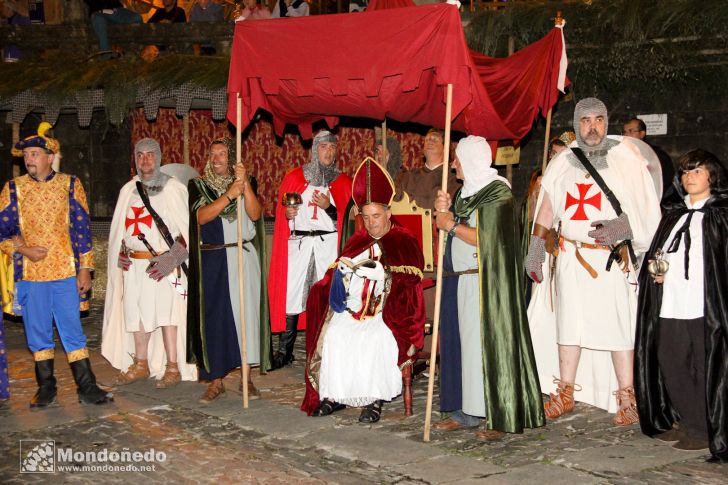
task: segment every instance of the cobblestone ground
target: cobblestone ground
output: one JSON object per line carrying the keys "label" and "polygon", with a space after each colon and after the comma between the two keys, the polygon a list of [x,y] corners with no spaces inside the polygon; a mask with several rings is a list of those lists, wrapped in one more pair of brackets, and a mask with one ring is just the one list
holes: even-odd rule
{"label": "cobblestone ground", "polygon": [[[405,419],[401,399],[385,406],[381,422],[365,426],[357,422],[358,410],[348,409],[327,418],[308,418],[297,409],[303,394],[303,337],[297,344],[297,362],[287,368],[254,378],[263,395],[244,410],[237,386],[239,374],[226,378],[227,395],[207,406],[197,402],[205,387],[197,383],[183,383],[173,389],[157,390],[150,380],[115,389],[115,402],[107,406],[82,406],[76,401],[75,388],[62,352],[58,352],[55,366],[59,384],[59,405],[32,413],[26,405],[35,391],[32,356],[26,351],[22,324],[6,320],[12,398],[0,411],[0,483],[389,483],[412,484],[457,482],[512,483],[727,483],[728,466],[705,463],[705,452],[680,452],[663,443],[643,437],[637,427],[617,428],[611,424],[611,414],[579,403],[573,415],[520,435],[510,435],[498,442],[478,441],[471,430],[432,433],[430,444],[422,442],[427,380],[419,377],[414,383],[413,416]],[[99,355],[105,274],[101,267],[94,283],[94,298],[89,318],[84,319],[95,372],[101,385],[110,386],[117,372]],[[28,459],[28,450],[46,440],[53,440],[56,448],[53,473],[20,473],[20,466],[32,467],[37,461]],[[147,453],[154,449],[154,460],[118,462],[93,462],[90,452]],[[61,467],[101,467],[105,465],[137,465],[137,471],[111,471],[102,468],[70,471]],[[98,261],[105,261],[103,242],[96,245]]]}

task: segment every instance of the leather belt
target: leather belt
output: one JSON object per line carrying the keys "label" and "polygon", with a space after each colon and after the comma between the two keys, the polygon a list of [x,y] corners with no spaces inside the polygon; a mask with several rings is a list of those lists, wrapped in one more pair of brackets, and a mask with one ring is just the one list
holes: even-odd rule
{"label": "leather belt", "polygon": [[129,257],[133,259],[151,259],[155,256],[150,252],[146,251],[132,251],[129,253]]}
{"label": "leather belt", "polygon": [[338,231],[328,231],[318,230],[304,231],[296,230],[291,232],[291,237],[311,237],[322,236],[335,233]]}
{"label": "leather belt", "polygon": [[588,243],[573,240],[560,236],[560,242],[566,241],[574,245],[576,249],[575,254],[577,261],[584,267],[591,277],[596,279],[598,277],[598,273],[594,269],[583,257],[580,253],[578,249],[590,249],[612,251],[611,247],[607,245]]}
{"label": "leather belt", "polygon": [[454,272],[444,271],[443,270],[442,277],[444,278],[448,277],[464,275],[471,274],[476,274],[480,273],[478,268],[473,268],[467,270]]}
{"label": "leather belt", "polygon": [[[201,243],[200,248],[202,251],[217,250],[237,247],[237,242],[232,243],[218,244],[213,244]],[[250,243],[254,240],[252,239],[248,240],[243,240],[243,245]],[[249,249],[243,248],[247,251]]]}

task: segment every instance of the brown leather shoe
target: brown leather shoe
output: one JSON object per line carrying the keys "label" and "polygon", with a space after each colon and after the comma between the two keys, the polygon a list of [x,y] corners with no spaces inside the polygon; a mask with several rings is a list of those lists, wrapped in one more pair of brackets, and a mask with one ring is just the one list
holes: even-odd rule
{"label": "brown leather shoe", "polygon": [[685,435],[672,445],[673,448],[680,450],[691,451],[703,450],[709,448],[709,443],[705,440],[692,438],[686,435]]}
{"label": "brown leather shoe", "polygon": [[147,360],[143,360],[133,357],[133,362],[126,372],[120,372],[115,382],[115,385],[126,385],[141,380],[147,379],[150,377],[150,373]]}
{"label": "brown leather shoe", "polygon": [[671,443],[672,442],[676,442],[687,436],[678,428],[673,428],[665,432],[655,435],[654,438],[660,441]]}
{"label": "brown leather shoe", "polygon": [[461,429],[466,428],[462,424],[451,418],[446,419],[433,424],[432,429],[440,431],[449,431]]}
{"label": "brown leather shoe", "polygon": [[199,401],[204,404],[208,404],[217,399],[221,397],[225,392],[225,388],[222,379],[215,379],[209,383],[207,388],[205,392],[201,397]]}
{"label": "brown leather shoe", "polygon": [[484,429],[486,430],[481,430],[475,433],[476,438],[487,441],[499,441],[504,437],[506,433],[501,431],[490,429]]}
{"label": "brown leather shoe", "polygon": [[[261,393],[253,383],[252,379],[248,379],[248,399],[258,399],[261,397]],[[243,383],[241,378],[239,385],[239,391],[243,393]]]}
{"label": "brown leather shoe", "polygon": [[173,387],[177,385],[181,380],[181,375],[179,371],[178,366],[176,362],[170,362],[166,364],[165,372],[162,378],[156,382],[156,388],[160,389]]}

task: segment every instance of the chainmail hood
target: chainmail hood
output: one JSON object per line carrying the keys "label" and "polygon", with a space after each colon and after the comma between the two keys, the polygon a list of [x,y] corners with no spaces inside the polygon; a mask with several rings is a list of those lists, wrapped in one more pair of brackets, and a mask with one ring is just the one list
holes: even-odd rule
{"label": "chainmail hood", "polygon": [[[577,103],[574,112],[573,124],[576,137],[576,141],[579,147],[596,168],[600,168],[606,166],[606,155],[609,149],[618,144],[615,140],[608,139],[606,133],[608,125],[608,114],[606,106],[601,100],[592,97],[583,99]],[[594,146],[587,145],[581,135],[580,128],[580,121],[584,116],[592,115],[603,116],[605,127],[605,132],[604,136],[599,144]],[[577,160],[578,166],[582,165],[572,153],[573,160]]]}
{"label": "chainmail hood", "polygon": [[142,183],[150,193],[157,193],[161,191],[166,183],[171,177],[165,174],[161,170],[161,165],[162,157],[160,145],[156,140],[149,138],[144,138],[137,142],[134,149],[135,165],[137,173],[138,175],[140,172],[136,154],[140,152],[153,152],[155,156],[155,170],[153,176],[146,180],[139,177]]}
{"label": "chainmail hood", "polygon": [[341,172],[336,165],[336,161],[335,157],[332,164],[328,166],[324,166],[320,161],[318,157],[318,147],[321,142],[329,142],[336,143],[336,136],[327,130],[322,130],[314,138],[311,153],[311,161],[303,166],[303,171],[304,177],[308,183],[314,186],[327,186],[335,180]]}

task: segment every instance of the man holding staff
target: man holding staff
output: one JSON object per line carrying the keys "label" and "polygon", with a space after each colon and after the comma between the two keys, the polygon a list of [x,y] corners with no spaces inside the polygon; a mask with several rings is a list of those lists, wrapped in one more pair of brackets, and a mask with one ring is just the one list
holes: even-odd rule
{"label": "man holding staff", "polygon": [[[256,180],[248,176],[246,168],[241,164],[236,164],[234,140],[222,137],[211,144],[210,155],[202,176],[189,182],[190,230],[190,260],[191,282],[188,309],[188,361],[197,363],[200,379],[210,382],[200,401],[209,404],[225,393],[223,379],[230,371],[241,366],[240,337],[241,328],[237,258],[237,198],[242,196],[243,204],[242,232],[244,256],[243,280],[247,358],[246,366],[261,364],[261,351],[266,352],[269,345],[269,333],[266,319],[261,326],[261,257],[263,246],[262,208],[255,192]],[[248,388],[251,396],[259,396],[248,371]]]}

